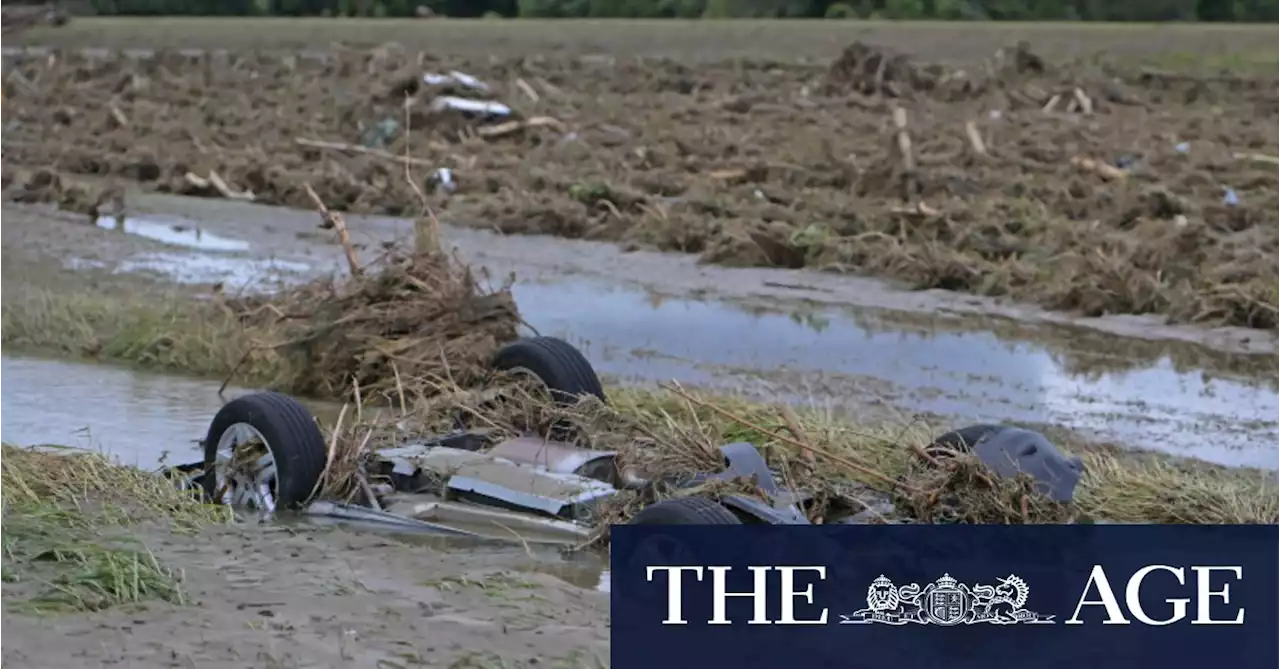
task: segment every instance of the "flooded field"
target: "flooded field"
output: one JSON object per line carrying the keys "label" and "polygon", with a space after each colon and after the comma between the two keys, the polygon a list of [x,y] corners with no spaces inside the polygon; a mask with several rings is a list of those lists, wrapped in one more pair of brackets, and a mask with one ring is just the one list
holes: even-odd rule
{"label": "flooded field", "polygon": [[[672,380],[760,399],[815,406],[870,422],[911,420],[918,413],[942,429],[973,422],[1015,422],[1063,427],[1106,442],[1194,457],[1221,464],[1276,469],[1278,399],[1274,385],[1258,379],[1207,376],[1203,370],[1176,370],[1168,358],[1115,371],[1072,371],[1063,367],[1053,352],[1032,342],[1003,341],[988,332],[953,332],[898,328],[867,315],[860,319],[809,312],[807,321],[783,313],[750,312],[714,302],[660,301],[640,293],[573,284],[516,286],[516,296],[534,328],[578,342],[601,373],[619,382],[647,384]],[[180,452],[201,436],[221,402],[216,384],[95,365],[6,357],[3,362],[5,407],[4,440],[13,443],[96,443],[132,462],[152,467],[163,454]]]}
{"label": "flooded field", "polygon": [[[506,236],[447,226],[445,240],[499,283],[514,276],[513,294],[525,322],[540,333],[561,336],[579,345],[603,374],[625,384],[649,384],[672,380],[767,400],[778,399],[853,416],[868,423],[924,419],[941,431],[963,422],[994,421],[1063,427],[1100,441],[1196,457],[1222,464],[1275,469],[1277,461],[1277,395],[1273,356],[1256,353],[1268,343],[1264,334],[1232,337],[1188,327],[1147,328],[1162,340],[1112,336],[1106,325],[992,313],[941,296],[899,292],[865,279],[866,291],[827,288],[831,277],[818,273],[716,268],[694,264],[680,257],[644,252],[622,253],[610,245]],[[114,220],[92,222],[7,205],[4,243],[13,267],[45,257],[73,269],[93,269],[200,288],[219,281],[225,290],[270,288],[270,280],[296,282],[343,269],[340,248],[315,230],[313,213],[177,198],[136,197],[135,213],[120,229]],[[411,234],[409,221],[374,217],[351,217],[352,235],[368,253]],[[50,375],[35,362],[5,361],[5,379],[31,378],[9,384],[32,412],[51,405],[39,399]],[[50,428],[67,435],[86,426],[96,435],[119,434],[116,420],[108,427],[81,413],[85,423],[49,428],[20,440],[54,441]],[[96,368],[65,367],[52,377],[67,386],[47,393],[75,392],[69,376],[98,378]],[[127,379],[115,371],[101,373],[118,381],[87,381],[85,389],[166,383]],[[202,395],[190,408],[208,417],[218,404],[208,385]],[[58,426],[62,421],[31,417],[10,424]],[[109,392],[76,406],[110,405]],[[129,410],[103,408],[102,416],[127,416]],[[826,302],[792,297],[796,293],[826,297]],[[198,428],[180,439],[198,438]],[[19,439],[6,427],[5,439]]]}
{"label": "flooded field", "polygon": [[[809,437],[857,451],[860,431],[911,428],[930,435],[976,421],[1027,424],[1092,459],[1077,505],[1087,513],[1132,522],[1273,522],[1280,439],[1276,318],[1276,86],[1271,30],[895,25],[865,22],[638,22],[625,30],[539,22],[165,21],[165,31],[134,22],[78,20],[59,30],[36,30],[5,45],[3,281],[6,349],[0,359],[5,444],[85,446],[144,469],[201,459],[195,447],[222,402],[218,381],[240,355],[212,340],[250,330],[236,295],[270,293],[348,271],[344,248],[313,207],[344,211],[353,263],[367,268],[432,231],[495,288],[508,285],[527,330],[569,339],[612,384],[646,387],[671,380],[718,394],[808,407]],[[291,517],[181,532],[171,517],[123,526],[74,519],[102,536],[38,530],[16,541],[17,524],[54,515],[13,516],[13,451],[6,445],[5,665],[241,668],[246,667],[607,667],[609,622],[606,556],[531,545],[388,533]],[[40,592],[49,562],[38,542],[59,537],[81,555],[123,532],[149,557],[131,562],[131,583],[142,583],[138,565],[160,567],[184,596],[102,608],[101,591],[55,618],[16,614]],[[186,371],[177,340],[208,338],[203,379],[90,362],[94,357]],[[1087,447],[1088,442],[1186,456],[1237,470]],[[222,331],[183,319],[222,306],[231,314]],[[1197,73],[1169,70],[1171,48],[1196,51]],[[75,509],[90,515],[116,506],[87,501],[77,478]],[[902,439],[870,436],[884,450],[911,459]],[[335,422],[334,403],[307,402],[322,424]],[[442,315],[397,330],[416,338]],[[1022,496],[1021,522],[1039,522]],[[1269,68],[1243,67],[1263,51]],[[422,226],[428,206],[444,225]],[[511,313],[494,331],[515,332]]]}

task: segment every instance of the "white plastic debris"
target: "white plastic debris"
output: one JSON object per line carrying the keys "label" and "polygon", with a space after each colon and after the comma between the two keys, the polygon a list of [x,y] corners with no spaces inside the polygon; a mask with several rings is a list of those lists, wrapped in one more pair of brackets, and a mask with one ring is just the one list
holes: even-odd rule
{"label": "white plastic debris", "polygon": [[436,179],[443,189],[448,192],[453,192],[456,188],[456,184],[453,180],[452,173],[450,168],[438,168],[435,173]]}
{"label": "white plastic debris", "polygon": [[501,103],[468,99],[450,96],[441,96],[433,99],[429,107],[434,111],[443,111],[447,110],[495,116],[508,116],[512,113],[509,107]]}
{"label": "white plastic debris", "polygon": [[1239,204],[1239,198],[1235,190],[1227,186],[1224,190],[1223,204],[1230,206],[1235,206]]}
{"label": "white plastic debris", "polygon": [[434,73],[428,73],[424,74],[423,79],[424,83],[431,85],[436,85],[457,84],[464,87],[480,91],[488,91],[489,87],[486,83],[471,75],[456,70],[451,71],[446,74]]}

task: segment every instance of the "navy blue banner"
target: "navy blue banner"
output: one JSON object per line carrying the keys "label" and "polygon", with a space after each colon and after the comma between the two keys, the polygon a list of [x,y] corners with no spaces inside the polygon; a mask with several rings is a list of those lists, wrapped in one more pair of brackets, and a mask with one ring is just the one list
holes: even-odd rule
{"label": "navy blue banner", "polygon": [[1035,526],[911,525],[873,526],[648,526],[614,526],[611,551],[612,669],[664,669],[874,667],[881,669],[968,668],[1106,669],[1265,668],[1279,667],[1280,531],[1276,526],[1133,526],[1111,525]]}

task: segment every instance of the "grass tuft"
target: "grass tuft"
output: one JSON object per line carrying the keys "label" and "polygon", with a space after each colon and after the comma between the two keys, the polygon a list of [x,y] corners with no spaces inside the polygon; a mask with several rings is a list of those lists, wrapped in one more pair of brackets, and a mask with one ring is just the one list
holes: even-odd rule
{"label": "grass tuft", "polygon": [[[428,435],[452,428],[458,419],[496,439],[527,433],[554,434],[579,446],[619,452],[619,468],[653,481],[720,469],[718,445],[742,440],[754,443],[786,486],[812,494],[814,501],[807,510],[812,521],[835,520],[891,500],[895,509],[886,520],[925,523],[1011,523],[1030,524],[1096,522],[1175,524],[1280,523],[1280,489],[1272,473],[1223,467],[1148,453],[1136,453],[1072,442],[1058,444],[1084,461],[1086,472],[1071,504],[1058,504],[1038,493],[1029,478],[999,479],[970,455],[954,453],[940,459],[925,449],[937,435],[922,425],[868,430],[820,411],[728,399],[673,386],[656,390],[609,388],[609,405],[589,397],[572,406],[555,406],[543,397],[500,379],[485,390],[468,390],[434,380],[408,379],[401,385],[405,396],[394,399],[395,410],[370,412],[328,437],[334,448],[326,495],[354,497],[357,465],[380,448],[400,445],[417,433]],[[622,491],[605,511],[602,524],[624,522],[646,504],[665,497],[688,495],[760,494],[752,481],[737,480],[688,489],[660,487],[644,492]]]}
{"label": "grass tuft", "polygon": [[227,509],[201,504],[161,476],[112,463],[101,454],[70,448],[21,448],[3,444],[0,456],[0,486],[3,490],[3,576],[6,604],[14,603],[22,610],[40,613],[98,610],[155,599],[182,605],[189,601],[181,586],[181,573],[162,564],[140,537],[139,528],[146,525],[184,534],[208,523],[229,521]]}

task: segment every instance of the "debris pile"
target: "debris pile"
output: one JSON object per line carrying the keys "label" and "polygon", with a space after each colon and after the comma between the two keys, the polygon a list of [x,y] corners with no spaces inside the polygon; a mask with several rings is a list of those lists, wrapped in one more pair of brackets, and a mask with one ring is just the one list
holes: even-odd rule
{"label": "debris pile", "polygon": [[32,171],[11,171],[7,169],[3,172],[3,195],[5,200],[27,204],[51,204],[62,210],[95,216],[99,207],[108,195],[107,190],[74,181],[48,169],[39,169]]}
{"label": "debris pile", "polygon": [[866,95],[885,95],[898,98],[912,91],[929,91],[935,88],[945,72],[941,66],[919,67],[906,55],[858,42],[854,42],[844,49],[841,55],[831,65],[827,75],[829,86],[834,89],[850,90]]}
{"label": "debris pile", "polygon": [[[672,383],[657,391],[616,391],[606,403],[590,396],[573,403],[553,402],[509,377],[498,375],[482,386],[467,388],[435,380],[406,379],[390,411],[355,422],[342,421],[328,437],[336,446],[325,496],[331,499],[361,499],[360,491],[387,485],[375,476],[357,486],[362,463],[371,473],[385,469],[371,464],[383,451],[391,455],[462,427],[488,445],[528,435],[564,440],[575,449],[617,453],[612,470],[620,488],[596,507],[594,542],[607,541],[607,525],[626,522],[645,507],[663,499],[688,496],[768,498],[757,477],[697,478],[727,468],[721,445],[744,441],[756,445],[779,488],[793,493],[808,521],[817,524],[903,523],[1083,523],[1104,521],[1174,523],[1275,522],[1275,504],[1253,509],[1227,501],[1236,495],[1262,500],[1275,483],[1249,479],[1218,480],[1207,471],[1201,480],[1175,464],[1120,462],[1105,450],[1086,451],[1083,461],[1067,457],[1036,432],[996,426],[974,426],[980,431],[1009,429],[1015,439],[1002,445],[981,436],[970,446],[968,429],[938,437],[923,425],[871,434],[782,407],[743,404],[702,395]],[[1052,452],[1043,459],[1051,470],[1072,460],[1074,475],[1060,478],[1009,470],[983,454],[982,443],[1010,449],[1029,434]]]}
{"label": "debris pile", "polygon": [[57,53],[51,58],[20,57],[6,77],[5,166],[128,179],[158,191],[311,208],[308,183],[328,206],[344,212],[418,216],[424,193],[433,209],[452,222],[501,231],[596,239],[697,254],[705,261],[734,265],[805,267],[888,277],[912,286],[1011,298],[1084,315],[1155,314],[1172,321],[1275,329],[1279,189],[1275,178],[1277,93],[1274,73],[1227,78],[1128,72],[1095,64],[1049,64],[1023,43],[967,69],[920,63],[866,44],[854,44],[832,65],[710,63],[693,68],[668,61],[628,61],[558,55],[446,61],[393,48],[311,55],[157,53],[153,59]]}
{"label": "debris pile", "polygon": [[491,358],[500,345],[516,340],[519,315],[509,290],[484,291],[469,269],[447,253],[435,252],[387,256],[377,270],[337,281],[328,278],[274,295],[228,298],[225,303],[249,328],[270,334],[271,338],[245,357],[268,355],[283,358],[287,375],[275,384],[296,394],[314,397],[345,397],[352,389],[366,397],[394,396],[403,379],[427,379],[471,385],[484,381]]}

